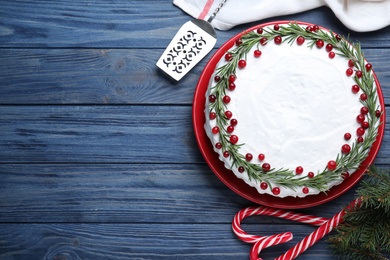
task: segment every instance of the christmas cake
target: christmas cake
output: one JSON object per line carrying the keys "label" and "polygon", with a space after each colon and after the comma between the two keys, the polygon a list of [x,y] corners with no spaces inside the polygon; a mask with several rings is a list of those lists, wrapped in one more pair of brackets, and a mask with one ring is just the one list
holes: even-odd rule
{"label": "christmas cake", "polygon": [[306,25],[295,23],[281,23],[255,29],[241,35],[217,64],[206,93],[206,117],[205,130],[219,158],[231,172],[261,193],[283,198],[288,196],[303,197],[328,191],[332,187],[339,184],[355,172],[367,156],[377,136],[382,109],[378,100],[377,86],[371,64],[366,61],[358,44],[352,45],[341,36],[315,25]]}

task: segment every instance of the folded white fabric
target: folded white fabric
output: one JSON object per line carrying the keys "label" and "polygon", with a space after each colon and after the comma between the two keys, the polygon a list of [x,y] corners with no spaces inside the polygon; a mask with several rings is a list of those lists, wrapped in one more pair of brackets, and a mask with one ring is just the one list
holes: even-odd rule
{"label": "folded white fabric", "polygon": [[[337,18],[347,27],[352,30],[359,32],[371,31],[383,28],[390,24],[390,0],[286,0],[228,0],[211,23],[216,29],[223,30],[227,30],[237,25],[250,22],[259,21],[263,19],[305,11],[325,5],[332,9]],[[200,19],[207,19],[220,4],[221,0],[173,0],[174,4],[193,17]]]}

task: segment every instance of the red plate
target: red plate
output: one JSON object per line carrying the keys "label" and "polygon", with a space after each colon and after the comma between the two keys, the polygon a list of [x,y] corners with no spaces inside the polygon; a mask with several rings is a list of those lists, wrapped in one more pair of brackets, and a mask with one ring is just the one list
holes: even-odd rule
{"label": "red plate", "polygon": [[[363,166],[342,183],[330,189],[327,194],[323,193],[316,195],[311,195],[304,198],[296,198],[292,197],[280,198],[265,194],[259,194],[256,189],[249,186],[245,182],[238,178],[229,170],[225,168],[223,163],[218,159],[218,154],[214,152],[212,145],[204,130],[205,116],[204,112],[206,100],[205,94],[211,77],[218,62],[224,55],[234,44],[237,39],[244,33],[254,30],[260,26],[264,27],[276,24],[286,24],[290,21],[278,21],[276,22],[268,23],[253,27],[233,37],[220,47],[207,64],[202,73],[199,80],[195,91],[193,105],[193,123],[195,135],[201,152],[209,166],[215,174],[222,182],[239,195],[253,202],[266,206],[287,209],[294,209],[305,208],[320,205],[336,198],[344,193],[356,184],[360,180],[367,168],[374,160],[380,148],[384,133],[385,117],[384,111],[385,107],[383,95],[376,75],[374,74],[380,104],[383,110],[383,114],[381,118],[381,124],[378,129],[378,136],[372,147],[368,156],[362,164]],[[297,22],[303,25],[313,25],[303,22]]]}

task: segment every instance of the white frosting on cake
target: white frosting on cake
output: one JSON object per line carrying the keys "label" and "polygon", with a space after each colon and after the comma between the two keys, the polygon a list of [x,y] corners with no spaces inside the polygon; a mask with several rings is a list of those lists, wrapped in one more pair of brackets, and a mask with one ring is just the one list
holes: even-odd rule
{"label": "white frosting on cake", "polygon": [[[253,163],[270,163],[271,167],[278,169],[282,168],[294,170],[298,166],[302,166],[305,171],[299,177],[306,176],[310,172],[317,174],[325,169],[328,161],[336,159],[337,154],[341,153],[341,146],[347,143],[351,145],[356,138],[356,130],[360,125],[355,119],[363,105],[359,101],[359,94],[352,93],[351,88],[355,84],[353,77],[347,76],[345,72],[348,67],[348,60],[340,56],[330,59],[324,47],[320,49],[315,46],[311,48],[307,47],[305,43],[301,45],[284,43],[279,46],[271,40],[268,44],[259,48],[262,52],[261,57],[254,57],[253,52],[257,46],[247,54],[247,65],[244,69],[237,68],[236,90],[226,92],[232,98],[226,109],[231,111],[238,124],[233,131],[239,138],[238,144],[244,144],[239,150],[240,154],[252,153],[253,157]],[[219,142],[219,135],[212,134],[211,130],[216,124],[216,120],[209,120],[209,100],[205,108],[206,120],[205,128],[208,136],[212,142],[215,150],[227,169],[231,169],[238,178],[242,179],[249,185],[256,188],[260,194],[266,193],[272,195],[271,189],[261,190],[259,181],[254,179],[250,180],[246,172],[240,174],[236,167],[232,167],[231,157],[226,158],[222,156],[223,150],[215,148],[215,143]],[[302,187],[295,190],[280,187],[279,197],[293,196],[302,197],[321,192],[310,187],[308,194],[303,193]],[[210,88],[215,85],[214,74],[211,78],[206,97],[210,96]],[[343,182],[341,176],[337,181],[328,184],[328,188]],[[344,133],[352,133],[352,137],[348,142],[344,138]],[[265,156],[265,161],[259,161],[258,156],[262,152]],[[220,67],[226,63],[223,57],[216,67]],[[349,170],[350,175],[355,171]]]}

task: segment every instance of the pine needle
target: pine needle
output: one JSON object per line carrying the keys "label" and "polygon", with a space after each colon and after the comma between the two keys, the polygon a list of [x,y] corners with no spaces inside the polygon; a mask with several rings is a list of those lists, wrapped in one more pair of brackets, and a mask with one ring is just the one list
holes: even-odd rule
{"label": "pine needle", "polygon": [[357,191],[358,196],[362,202],[354,208],[348,209],[344,218],[344,223],[340,224],[336,230],[337,234],[332,236],[328,239],[334,252],[342,259],[367,260],[369,259],[386,260],[390,259],[390,176],[389,171],[380,170],[372,165]]}

